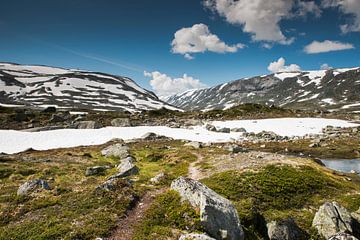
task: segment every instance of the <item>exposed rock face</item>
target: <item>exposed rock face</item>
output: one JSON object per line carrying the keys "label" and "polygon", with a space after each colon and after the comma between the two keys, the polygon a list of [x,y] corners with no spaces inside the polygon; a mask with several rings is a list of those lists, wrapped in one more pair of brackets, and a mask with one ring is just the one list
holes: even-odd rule
{"label": "exposed rock face", "polygon": [[349,234],[342,232],[341,232],[339,233],[334,236],[333,236],[327,240],[357,240],[359,239]]}
{"label": "exposed rock face", "polygon": [[102,127],[102,125],[95,121],[79,121],[74,124],[74,128],[79,129],[97,129]]}
{"label": "exposed rock face", "polygon": [[208,236],[209,235],[203,234],[192,233],[188,234],[184,234],[180,236],[179,240],[217,240],[213,238]]}
{"label": "exposed rock face", "polygon": [[173,181],[170,188],[176,191],[181,195],[183,200],[189,201],[192,206],[199,209],[201,222],[206,232],[212,237],[216,239],[241,240],[244,239],[244,233],[236,210],[233,204],[228,200],[222,197],[203,184],[191,179],[183,177],[180,177]]}
{"label": "exposed rock face", "polygon": [[135,160],[131,157],[126,157],[128,158],[123,159],[117,168],[118,168],[119,172],[116,174],[110,177],[109,179],[118,178],[128,177],[129,176],[138,174],[139,170],[137,166],[133,163],[134,161]]}
{"label": "exposed rock face", "polygon": [[113,119],[111,122],[111,125],[115,127],[130,127],[131,125],[130,119],[128,118],[115,118],[117,119]]}
{"label": "exposed rock face", "polygon": [[112,168],[108,166],[93,166],[95,167],[91,167],[87,168],[86,173],[85,171],[85,176],[99,175],[104,173],[106,170]]}
{"label": "exposed rock face", "polygon": [[17,195],[20,196],[26,196],[39,189],[51,190],[50,189],[50,188],[47,182],[47,181],[40,179],[35,179],[37,180],[32,180],[27,182],[20,186],[17,192]]}
{"label": "exposed rock face", "polygon": [[267,223],[268,232],[268,236],[270,240],[301,240],[301,239],[305,240],[306,238],[305,234],[302,231],[296,224],[292,219],[285,219],[287,220],[277,221],[273,221],[268,224]]}
{"label": "exposed rock face", "polygon": [[318,211],[315,215],[312,225],[316,228],[319,234],[327,239],[335,235],[340,232],[344,232],[353,233],[353,227],[354,221],[350,214],[346,209],[335,202],[331,203],[327,202],[320,207]]}
{"label": "exposed rock face", "polygon": [[112,157],[110,156],[121,158],[125,158],[129,156],[129,147],[125,145],[121,144],[114,144],[116,145],[112,145],[106,148],[101,151],[102,155],[106,157]]}

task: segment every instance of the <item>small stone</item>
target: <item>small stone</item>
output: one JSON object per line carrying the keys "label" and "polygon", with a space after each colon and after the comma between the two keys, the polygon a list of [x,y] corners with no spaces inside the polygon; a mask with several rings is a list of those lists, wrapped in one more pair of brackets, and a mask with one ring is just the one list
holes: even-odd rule
{"label": "small stone", "polygon": [[217,240],[213,238],[208,236],[209,235],[203,234],[194,233],[190,233],[188,234],[184,234],[180,236],[179,240]]}
{"label": "small stone", "polygon": [[158,174],[154,177],[150,179],[150,182],[153,184],[158,184],[165,178],[165,174],[162,172]]}
{"label": "small stone", "polygon": [[125,158],[129,156],[129,147],[123,144],[119,144],[112,145],[106,148],[101,151],[101,154],[106,157],[114,157],[121,158],[121,159]]}
{"label": "small stone", "polygon": [[106,170],[112,168],[109,166],[93,166],[95,167],[90,167],[86,169],[85,176],[99,175],[104,174]]}
{"label": "small stone", "polygon": [[199,142],[197,142],[193,141],[195,142],[190,142],[185,144],[184,146],[188,146],[192,147],[196,149],[202,148],[203,147],[201,143]]}

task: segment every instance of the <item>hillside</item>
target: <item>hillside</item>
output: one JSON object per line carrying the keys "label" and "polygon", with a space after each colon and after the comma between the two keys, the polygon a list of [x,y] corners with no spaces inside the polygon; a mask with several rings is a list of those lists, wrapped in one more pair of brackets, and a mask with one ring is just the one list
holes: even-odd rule
{"label": "hillside", "polygon": [[172,96],[166,100],[168,103],[187,110],[202,110],[227,109],[233,106],[245,103],[255,103],[278,106],[288,108],[310,110],[324,110],[337,111],[356,112],[360,111],[360,95],[358,94],[360,90],[360,68],[353,68],[351,69],[338,69],[315,71],[291,72],[286,72],[249,78],[245,78],[213,87],[197,90],[192,90]]}
{"label": "hillside", "polygon": [[100,73],[86,71],[74,70],[42,66],[35,66],[0,63],[0,102],[3,106],[22,105],[33,107],[42,107],[55,106],[59,108],[72,109],[112,110],[122,110],[132,112],[147,110],[159,109],[163,107],[174,110],[175,108],[159,100],[155,94],[140,87],[132,80],[129,78]]}

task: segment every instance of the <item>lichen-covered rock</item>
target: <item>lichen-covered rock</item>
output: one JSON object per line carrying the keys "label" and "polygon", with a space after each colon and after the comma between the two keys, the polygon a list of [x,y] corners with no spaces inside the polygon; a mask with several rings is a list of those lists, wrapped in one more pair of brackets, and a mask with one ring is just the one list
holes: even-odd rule
{"label": "lichen-covered rock", "polygon": [[111,125],[115,127],[130,127],[131,125],[130,119],[128,118],[115,118],[117,119],[113,119],[111,122]]}
{"label": "lichen-covered rock", "polygon": [[18,190],[17,193],[18,196],[26,196],[39,189],[51,190],[50,189],[50,188],[47,181],[40,179],[34,179],[36,180],[31,180],[21,185]]}
{"label": "lichen-covered rock", "polygon": [[128,157],[124,159],[123,159],[119,165],[118,164],[117,168],[119,171],[118,173],[110,177],[109,179],[117,178],[121,178],[130,176],[138,174],[139,170],[137,166],[134,164],[134,160],[132,157]]}
{"label": "lichen-covered rock", "polygon": [[244,233],[236,210],[233,204],[228,200],[219,195],[203,184],[190,178],[180,177],[171,183],[171,188],[179,193],[183,200],[187,200],[194,207],[200,210],[200,220],[206,232],[212,237],[216,239],[241,240],[244,239]]}
{"label": "lichen-covered rock", "polygon": [[93,166],[95,167],[90,167],[86,169],[85,176],[99,175],[104,173],[106,170],[112,168],[109,166]]}
{"label": "lichen-covered rock", "polygon": [[203,234],[194,233],[190,233],[188,234],[184,234],[180,236],[179,240],[217,240],[213,238],[208,236],[209,235]]}
{"label": "lichen-covered rock", "polygon": [[346,209],[335,202],[327,202],[320,207],[318,211],[315,215],[312,225],[316,228],[319,234],[327,239],[335,235],[340,232],[344,232],[353,233],[353,219],[350,214]]}
{"label": "lichen-covered rock", "polygon": [[267,224],[268,232],[268,236],[270,240],[305,240],[306,238],[305,234],[303,232],[296,224],[292,219],[284,219],[286,220],[278,221],[273,221]]}
{"label": "lichen-covered rock", "polygon": [[125,145],[121,144],[114,144],[116,145],[112,145],[106,148],[101,151],[101,154],[106,157],[110,157],[125,158],[129,156],[129,147]]}
{"label": "lichen-covered rock", "polygon": [[74,124],[74,128],[79,129],[97,129],[102,127],[102,125],[95,121],[79,121]]}
{"label": "lichen-covered rock", "polygon": [[357,240],[359,239],[347,233],[341,232],[339,233],[338,233],[335,235],[329,238],[328,240]]}

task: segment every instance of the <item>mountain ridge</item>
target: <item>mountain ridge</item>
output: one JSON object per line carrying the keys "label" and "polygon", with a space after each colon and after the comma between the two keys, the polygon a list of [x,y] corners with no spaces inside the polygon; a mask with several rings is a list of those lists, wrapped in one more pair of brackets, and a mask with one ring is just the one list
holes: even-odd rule
{"label": "mountain ridge", "polygon": [[21,105],[31,107],[41,107],[54,106],[60,108],[73,109],[114,110],[120,110],[132,112],[159,109],[164,107],[173,110],[178,110],[178,109],[162,101],[152,92],[142,88],[134,81],[127,77],[119,76],[98,72],[75,69],[70,69],[40,65],[24,65],[13,63],[0,63],[0,104],[7,106],[14,106]]}
{"label": "mountain ridge", "polygon": [[307,110],[324,110],[337,111],[358,112],[360,109],[360,97],[358,96],[360,91],[360,66],[353,68],[344,68],[324,70],[287,72],[282,72],[236,80],[232,81],[212,87],[194,90],[189,90],[182,93],[171,96],[166,99],[168,103],[186,110],[200,110],[204,111],[218,109],[227,109],[233,106],[246,103],[254,103]]}

